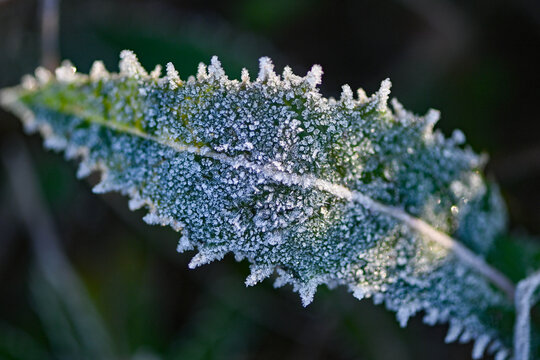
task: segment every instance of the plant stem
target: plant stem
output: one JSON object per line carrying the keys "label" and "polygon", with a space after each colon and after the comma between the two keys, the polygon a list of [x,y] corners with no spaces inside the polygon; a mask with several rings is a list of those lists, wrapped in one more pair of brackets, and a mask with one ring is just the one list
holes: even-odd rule
{"label": "plant stem", "polygon": [[540,285],[540,271],[537,272],[526,278],[518,283],[515,295],[516,319],[514,330],[514,352],[515,360],[530,360],[530,312],[533,304],[532,299],[534,293]]}
{"label": "plant stem", "polygon": [[59,34],[59,0],[41,0],[40,14],[41,20],[41,65],[52,71],[59,65],[59,46],[58,42]]}

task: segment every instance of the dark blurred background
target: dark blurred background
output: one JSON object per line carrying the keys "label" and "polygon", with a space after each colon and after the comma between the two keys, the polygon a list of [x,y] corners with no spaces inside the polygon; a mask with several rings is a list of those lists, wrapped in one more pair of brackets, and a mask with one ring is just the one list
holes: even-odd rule
{"label": "dark blurred background", "polygon": [[[471,344],[443,344],[447,326],[424,326],[420,315],[411,320],[406,330],[399,327],[392,314],[366,300],[359,302],[342,289],[320,289],[313,304],[305,309],[290,288],[274,290],[270,280],[251,289],[242,284],[248,271],[246,262],[236,263],[232,257],[191,271],[186,267],[193,253],[179,254],[175,251],[179,235],[170,229],[147,226],[140,220],[145,211],[129,212],[126,199],[118,195],[92,195],[91,188],[98,178],[80,181],[75,178],[76,163],[64,161],[62,155],[43,150],[39,136],[22,136],[21,124],[14,116],[0,110],[0,283],[0,359],[381,359],[469,359]],[[540,90],[540,2],[533,0],[443,0],[335,1],[325,0],[131,1],[61,0],[55,14],[59,16],[58,57],[71,59],[80,71],[87,72],[93,60],[102,59],[110,70],[116,71],[119,51],[132,48],[147,68],[172,61],[183,78],[195,73],[197,64],[217,54],[230,77],[238,77],[243,66],[256,75],[259,56],[271,56],[279,73],[286,64],[302,75],[315,63],[321,64],[325,72],[321,89],[326,96],[339,96],[342,83],[374,92],[383,78],[393,79],[393,94],[410,110],[423,115],[430,107],[443,111],[439,127],[448,135],[453,128],[462,128],[474,150],[491,154],[487,174],[498,181],[508,205],[513,233],[540,234]],[[16,85],[23,74],[32,72],[41,61],[43,3],[54,6],[55,0],[0,0],[0,87]],[[38,239],[47,234],[51,252],[39,252]],[[32,195],[27,211],[21,211],[20,200]],[[19,190],[14,188],[7,175],[20,179]]]}

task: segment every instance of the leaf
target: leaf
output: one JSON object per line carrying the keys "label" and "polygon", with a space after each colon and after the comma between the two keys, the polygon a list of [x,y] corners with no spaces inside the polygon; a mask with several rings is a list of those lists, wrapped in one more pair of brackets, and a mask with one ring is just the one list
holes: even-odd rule
{"label": "leaf", "polygon": [[339,100],[324,98],[317,89],[323,70],[315,65],[304,78],[294,75],[288,66],[279,77],[268,58],[261,58],[258,78],[252,82],[244,69],[240,80],[229,80],[215,56],[208,67],[201,63],[196,76],[183,82],[171,62],[166,66],[167,75],[160,78],[160,66],[148,74],[130,50],[121,52],[120,72],[109,74],[100,62],[95,62],[89,76],[80,74],[67,62],[57,69],[55,76],[38,67],[35,78],[26,76],[21,86],[2,91],[2,105],[20,116],[28,131],[40,131],[48,148],[64,150],[67,158],[80,157],[79,177],[98,169],[103,179],[93,190],[98,193],[117,191],[130,196],[129,208],[147,207],[146,223],[171,226],[182,234],[177,251],[199,249],[189,265],[194,268],[233,253],[237,260],[248,259],[251,270],[245,285],[253,285],[277,272],[276,286],[291,284],[306,306],[312,301],[318,285],[345,286],[358,298],[370,298],[396,312],[399,323],[404,327],[409,317],[423,310],[426,324],[451,323],[446,342],[475,340],[473,358],[481,358],[486,348],[500,360],[509,356],[514,313],[510,299],[514,285],[481,259],[489,252],[496,236],[506,230],[506,209],[496,186],[485,181],[481,171],[485,160],[465,147],[463,134],[457,130],[448,140],[434,127],[440,115],[432,109],[423,117],[414,116],[394,100],[392,110],[387,105],[391,82],[385,79],[377,93],[368,98],[360,88],[356,98],[346,84]]}

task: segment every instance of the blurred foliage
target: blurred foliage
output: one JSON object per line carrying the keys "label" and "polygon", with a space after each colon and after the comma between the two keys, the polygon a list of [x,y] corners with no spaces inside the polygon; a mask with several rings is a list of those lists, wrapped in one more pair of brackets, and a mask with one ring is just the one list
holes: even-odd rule
{"label": "blurred foliage", "polygon": [[[116,69],[118,51],[128,47],[137,52],[146,68],[172,61],[184,79],[195,72],[198,63],[217,53],[231,78],[246,64],[254,75],[260,55],[272,56],[278,69],[289,63],[298,74],[317,62],[325,69],[322,93],[337,96],[343,83],[373,92],[382,78],[390,76],[394,84],[393,94],[412,110],[423,113],[430,107],[442,110],[441,128],[446,132],[461,127],[474,149],[492,154],[488,170],[501,184],[516,231],[540,234],[540,123],[535,105],[540,81],[540,4],[528,0],[504,1],[397,0],[383,1],[266,1],[258,0],[210,1],[136,0],[132,1],[62,0],[60,11],[60,53],[86,72],[92,60],[100,57],[110,69]],[[425,327],[417,316],[402,330],[391,314],[367,301],[359,302],[342,289],[318,292],[314,303],[304,310],[290,289],[273,290],[270,280],[247,290],[242,283],[248,272],[246,263],[235,263],[232,258],[191,271],[187,270],[188,256],[175,253],[178,235],[171,230],[147,226],[140,220],[144,212],[129,213],[125,199],[117,195],[94,196],[89,182],[75,180],[73,164],[66,164],[57,154],[44,152],[37,136],[25,138],[46,204],[56,224],[63,248],[103,321],[117,359],[469,359],[470,345],[444,345],[445,326]],[[73,330],[77,320],[65,309],[64,295],[55,291],[38,270],[27,230],[17,215],[4,167],[0,167],[0,280],[3,286],[0,301],[0,359],[59,359],[92,358],[91,352]],[[21,75],[32,71],[39,62],[39,0],[4,0],[0,2],[0,87],[17,84]],[[515,262],[537,269],[540,259],[537,242],[525,235],[498,241],[505,255],[489,259],[515,280],[524,276]],[[0,111],[0,147],[21,130],[17,119]],[[527,241],[532,250],[522,253],[514,241]]]}

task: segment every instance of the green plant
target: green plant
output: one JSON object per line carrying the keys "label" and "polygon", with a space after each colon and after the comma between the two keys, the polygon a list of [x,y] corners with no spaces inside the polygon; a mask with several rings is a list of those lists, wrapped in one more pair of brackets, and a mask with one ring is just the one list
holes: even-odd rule
{"label": "green plant", "polygon": [[[318,285],[345,286],[359,299],[370,298],[396,312],[400,325],[405,326],[409,317],[423,310],[425,323],[449,322],[450,326],[446,341],[475,341],[473,359],[482,357],[486,349],[500,359],[510,357],[514,333],[516,359],[525,359],[538,353],[537,342],[528,340],[530,321],[528,315],[536,287],[533,277],[520,285],[516,301],[513,281],[484,259],[497,251],[498,237],[506,232],[506,210],[497,186],[481,175],[485,159],[464,146],[464,135],[456,130],[449,140],[433,128],[440,115],[433,109],[424,117],[414,116],[393,99],[391,110],[387,105],[391,83],[386,79],[378,92],[369,97],[360,89],[356,98],[346,84],[339,100],[323,98],[317,89],[323,70],[315,65],[304,78],[294,75],[288,66],[278,77],[269,58],[261,58],[257,81],[251,81],[246,69],[239,80],[229,80],[215,56],[207,68],[201,63],[196,76],[183,82],[170,62],[163,78],[159,65],[149,75],[131,51],[122,51],[119,74],[109,74],[100,61],[94,63],[89,76],[77,73],[68,61],[56,70],[55,76],[39,67],[34,77],[27,76],[20,87],[2,90],[2,105],[21,117],[28,131],[40,131],[48,148],[65,151],[66,158],[81,158],[78,174],[81,178],[98,169],[103,175],[94,192],[118,191],[130,197],[129,208],[147,207],[146,223],[168,225],[183,233],[177,251],[199,249],[189,265],[192,269],[233,253],[237,260],[248,259],[251,271],[245,282],[250,287],[277,272],[276,286],[291,284],[306,306],[311,302]],[[523,263],[524,271],[537,264]],[[519,321],[515,331],[516,302]]]}

